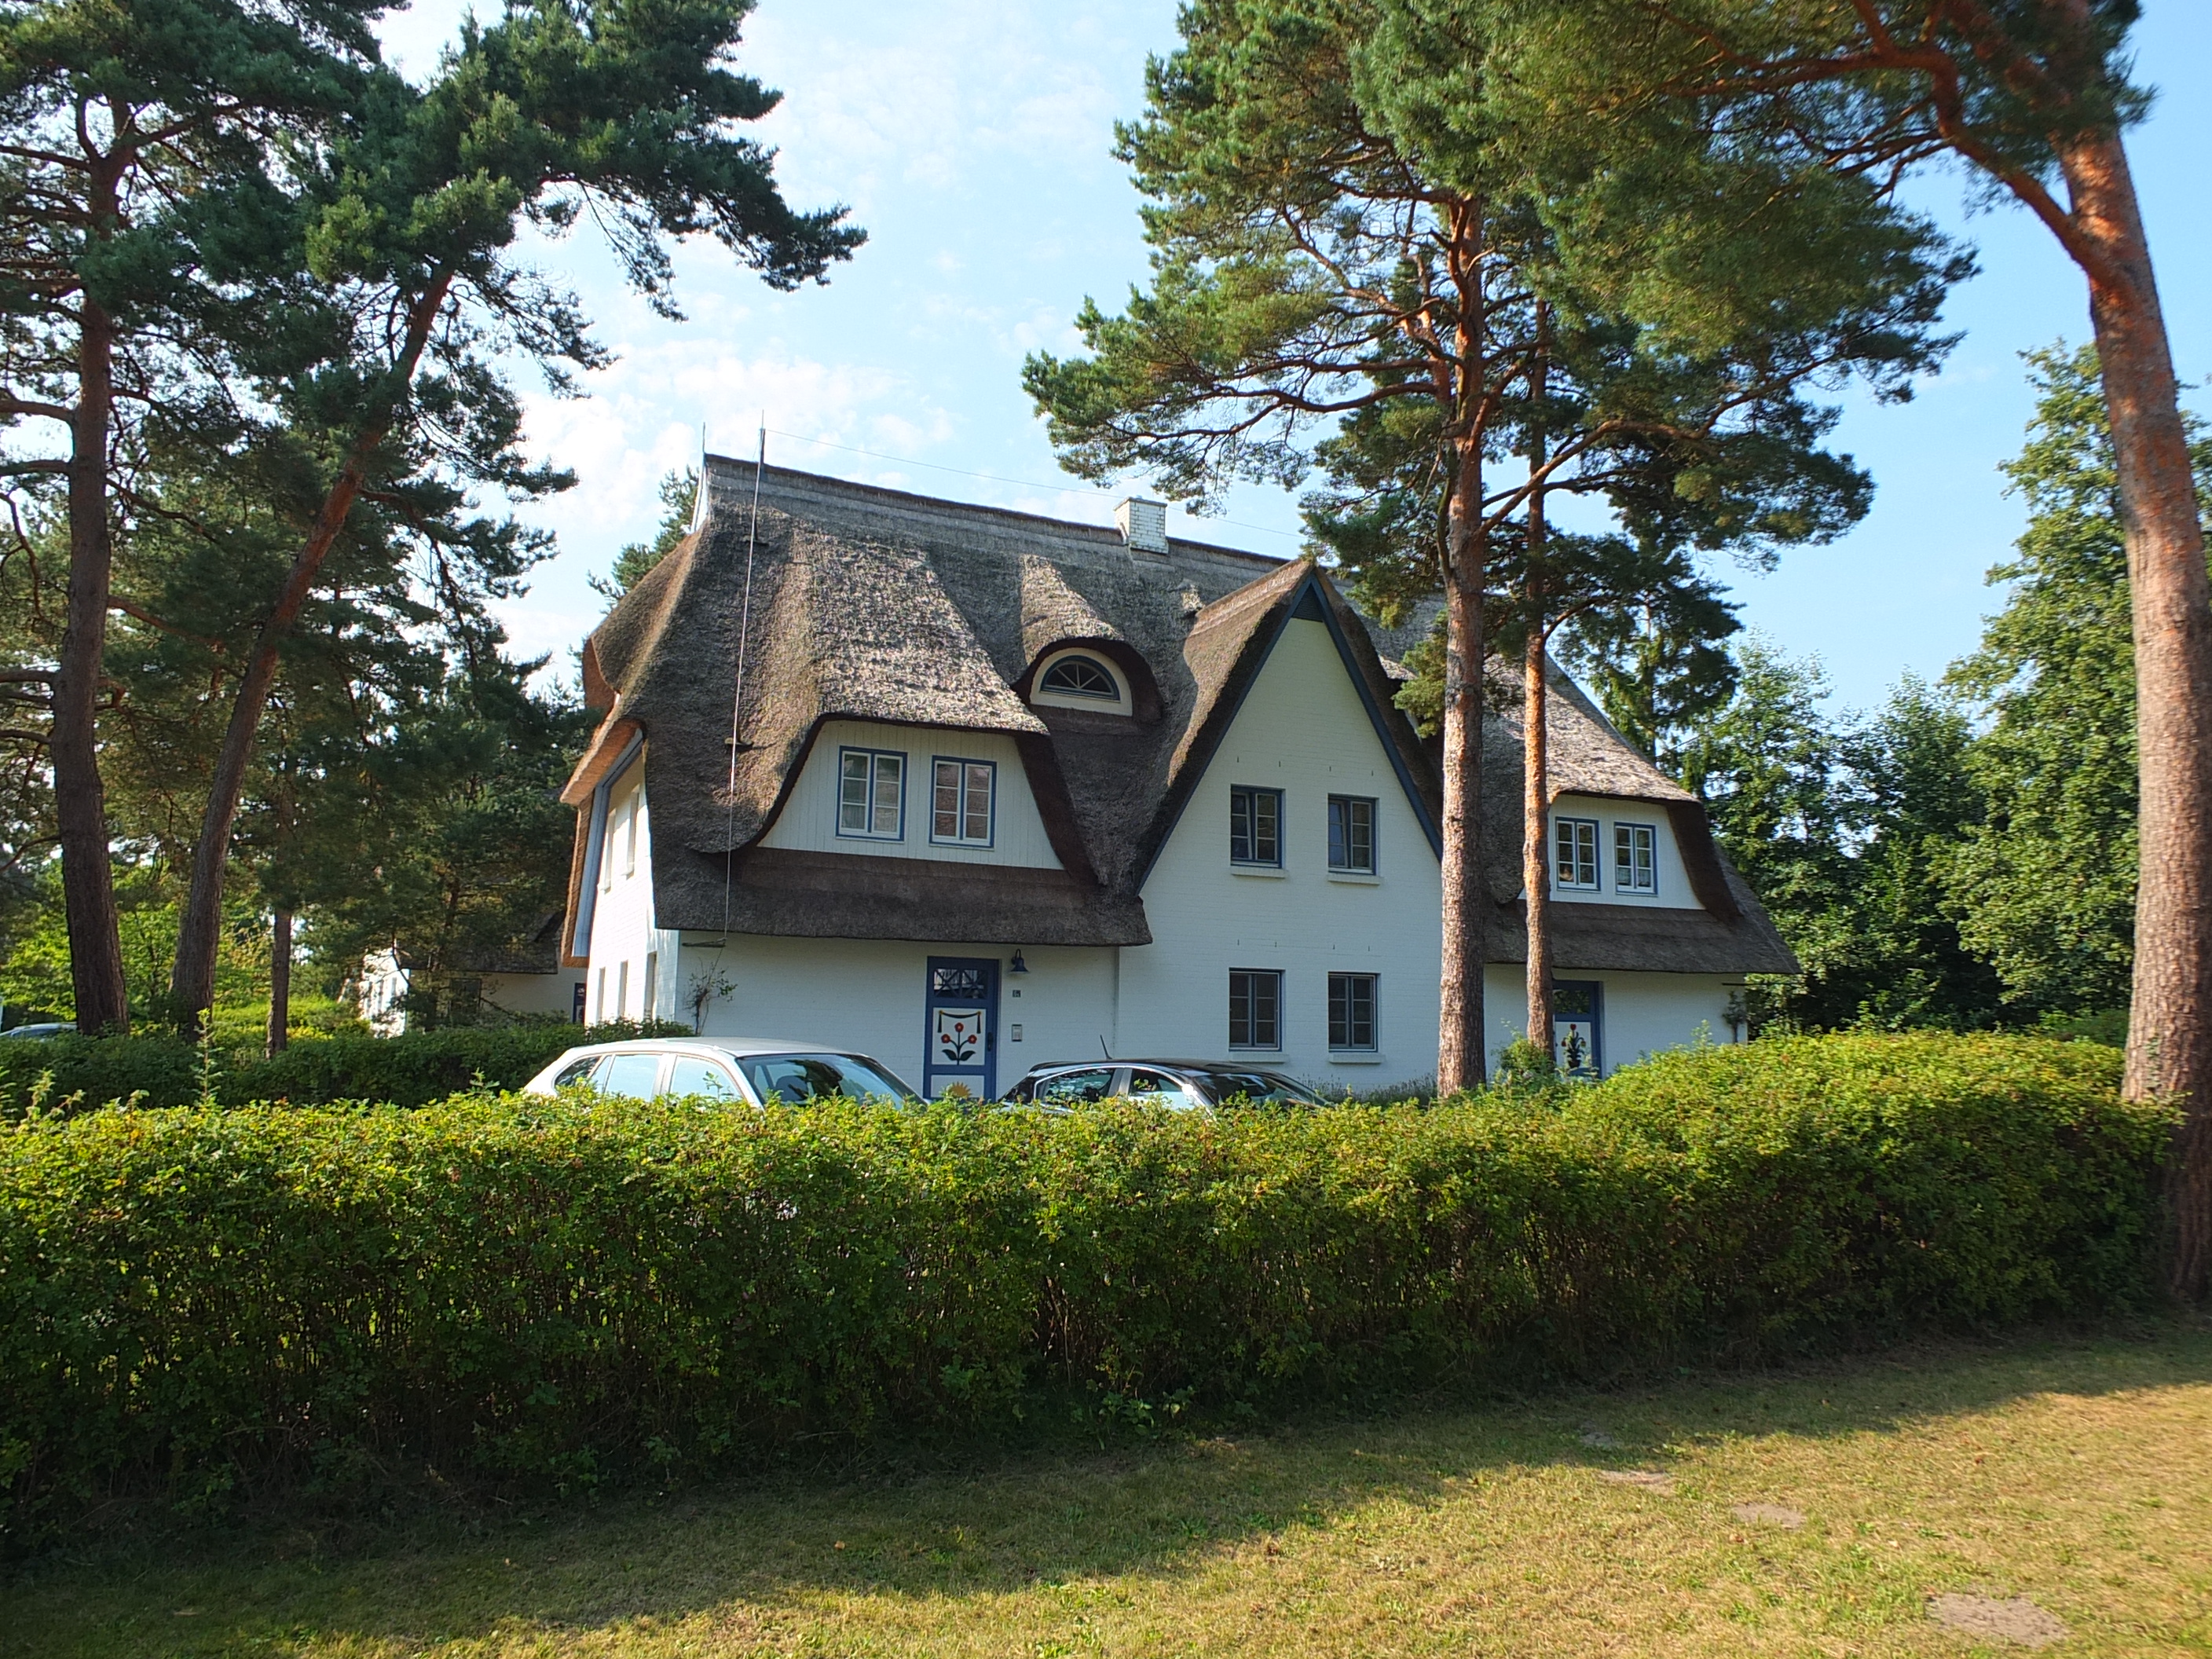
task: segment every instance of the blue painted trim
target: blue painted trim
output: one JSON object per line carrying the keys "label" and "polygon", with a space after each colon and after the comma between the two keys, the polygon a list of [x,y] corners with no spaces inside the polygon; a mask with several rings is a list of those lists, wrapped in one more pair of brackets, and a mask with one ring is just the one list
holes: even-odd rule
{"label": "blue painted trim", "polygon": [[1563,989],[1587,990],[1590,997],[1590,1021],[1592,1030],[1593,1067],[1601,1080],[1605,1075],[1604,984],[1599,981],[1572,981],[1554,979],[1553,982],[1555,995],[1554,1017],[1558,1018],[1556,993]]}
{"label": "blue painted trim", "polygon": [[[1602,871],[1607,854],[1603,836],[1604,820],[1553,815],[1547,820],[1547,859],[1553,890],[1556,892],[1601,893],[1606,889]],[[1595,879],[1590,884],[1561,883],[1558,878],[1556,851],[1556,830],[1562,824],[1588,824],[1593,830],[1594,857],[1597,872]]]}
{"label": "blue painted trim", "polygon": [[600,872],[605,859],[608,810],[612,790],[635,763],[645,744],[642,735],[633,738],[593,792],[592,811],[579,902],[579,915],[571,939],[571,955],[589,959]]}
{"label": "blue painted trim", "polygon": [[[996,762],[961,757],[933,755],[931,761],[932,771],[928,784],[930,824],[929,842],[933,845],[984,849],[995,847],[995,825],[999,793]],[[963,767],[981,765],[991,769],[988,807],[989,823],[988,837],[980,842],[958,837],[941,838],[935,832],[935,767],[945,761]],[[962,785],[962,820],[965,820],[965,780]]]}
{"label": "blue painted trim", "polygon": [[[1280,787],[1231,783],[1231,848],[1230,863],[1232,868],[1261,869],[1281,869],[1285,867],[1284,851],[1286,826],[1286,791]],[[1239,860],[1234,855],[1235,817],[1235,797],[1240,792],[1254,797],[1264,795],[1273,797],[1275,804],[1275,835],[1276,855],[1273,860],[1250,859]]]}
{"label": "blue painted trim", "polygon": [[[1615,832],[1614,861],[1615,872],[1613,890],[1617,894],[1625,894],[1633,896],[1657,896],[1660,891],[1657,852],[1658,826],[1653,823],[1632,819],[1616,819],[1612,821]],[[1647,830],[1652,840],[1651,887],[1644,889],[1622,885],[1623,867],[1619,860],[1619,832],[1622,828]]]}
{"label": "blue painted trim", "polygon": [[[996,1059],[1003,976],[1002,965],[999,959],[928,957],[925,965],[924,1027],[922,1089],[929,1099],[938,1098],[936,1076],[959,1079],[980,1070],[982,1101],[996,1100]],[[939,1066],[933,1064],[935,1042],[934,1015],[939,1006],[957,1006],[968,999],[941,996],[934,990],[936,971],[940,968],[983,968],[988,974],[988,991],[985,1014],[984,1049],[981,1066]]]}
{"label": "blue painted trim", "polygon": [[1369,848],[1370,865],[1364,869],[1348,865],[1340,866],[1331,862],[1326,866],[1330,874],[1365,875],[1380,876],[1380,822],[1379,800],[1375,798],[1331,792],[1325,798],[1325,805],[1339,801],[1352,802],[1364,802],[1371,807],[1369,828]]}

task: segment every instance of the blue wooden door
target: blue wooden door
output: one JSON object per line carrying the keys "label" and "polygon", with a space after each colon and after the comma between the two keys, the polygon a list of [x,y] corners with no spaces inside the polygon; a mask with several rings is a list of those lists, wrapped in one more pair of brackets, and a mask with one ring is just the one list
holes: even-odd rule
{"label": "blue wooden door", "polygon": [[1553,985],[1553,1026],[1555,1060],[1561,1074],[1592,1081],[1602,1075],[1602,985],[1596,981],[1554,981]]}
{"label": "blue wooden door", "polygon": [[927,962],[923,1091],[931,1099],[939,1098],[956,1084],[976,1099],[996,1097],[995,1051],[1000,963],[992,959],[931,957]]}

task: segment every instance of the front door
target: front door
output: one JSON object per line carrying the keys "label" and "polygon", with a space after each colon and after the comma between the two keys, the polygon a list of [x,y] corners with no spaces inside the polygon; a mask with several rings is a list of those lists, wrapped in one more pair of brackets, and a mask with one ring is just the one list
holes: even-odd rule
{"label": "front door", "polygon": [[1553,1030],[1556,1065],[1563,1075],[1595,1081],[1601,1075],[1601,985],[1595,981],[1553,981]]}
{"label": "front door", "polygon": [[999,963],[996,960],[933,957],[927,960],[923,1093],[934,1100],[956,1089],[977,1100],[996,1097],[995,1050]]}

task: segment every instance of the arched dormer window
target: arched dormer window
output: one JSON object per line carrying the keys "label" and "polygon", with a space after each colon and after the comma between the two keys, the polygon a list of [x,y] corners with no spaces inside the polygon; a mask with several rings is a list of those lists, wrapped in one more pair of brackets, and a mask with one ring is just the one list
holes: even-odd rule
{"label": "arched dormer window", "polygon": [[1133,712],[1127,680],[1118,667],[1102,654],[1078,648],[1049,653],[1040,662],[1034,678],[1030,702],[1042,705],[1126,715]]}

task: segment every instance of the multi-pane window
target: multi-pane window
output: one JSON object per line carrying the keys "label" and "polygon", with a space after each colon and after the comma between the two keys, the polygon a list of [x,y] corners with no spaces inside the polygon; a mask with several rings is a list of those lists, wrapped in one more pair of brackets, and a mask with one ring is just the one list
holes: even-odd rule
{"label": "multi-pane window", "polygon": [[902,837],[904,756],[897,752],[848,748],[841,750],[837,833],[841,836],[897,840]]}
{"label": "multi-pane window", "polygon": [[1374,1050],[1376,1047],[1376,976],[1370,974],[1332,973],[1328,975],[1328,1048],[1334,1051]]}
{"label": "multi-pane window", "polygon": [[1595,890],[1600,886],[1598,846],[1599,824],[1594,820],[1557,818],[1553,825],[1554,884],[1559,888]]}
{"label": "multi-pane window", "polygon": [[931,840],[937,842],[988,847],[992,843],[995,766],[990,763],[939,757],[933,762]]}
{"label": "multi-pane window", "polygon": [[1616,890],[1623,893],[1650,895],[1657,893],[1656,836],[1656,826],[1624,823],[1615,823]]}
{"label": "multi-pane window", "polygon": [[1121,692],[1113,673],[1098,659],[1085,655],[1072,654],[1058,658],[1045,671],[1040,681],[1042,689],[1064,695],[1094,698],[1109,702],[1119,701]]}
{"label": "multi-pane window", "polygon": [[1376,802],[1369,798],[1331,795],[1328,799],[1328,866],[1331,872],[1373,874],[1376,869],[1375,825]]}
{"label": "multi-pane window", "polygon": [[1230,974],[1230,1047],[1233,1048],[1279,1049],[1282,975],[1278,970],[1232,969]]}
{"label": "multi-pane window", "polygon": [[1281,828],[1283,793],[1278,790],[1233,785],[1231,803],[1231,856],[1232,863],[1279,866],[1282,864]]}

